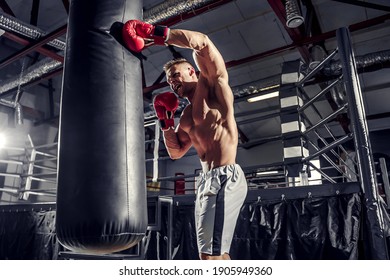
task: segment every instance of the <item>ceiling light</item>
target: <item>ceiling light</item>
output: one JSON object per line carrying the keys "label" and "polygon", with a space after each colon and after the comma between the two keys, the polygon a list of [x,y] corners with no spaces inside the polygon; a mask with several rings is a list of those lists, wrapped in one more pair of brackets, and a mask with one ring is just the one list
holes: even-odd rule
{"label": "ceiling light", "polygon": [[257,172],[256,175],[261,176],[261,175],[265,175],[278,174],[279,172],[275,170],[273,171],[269,171]]}
{"label": "ceiling light", "polygon": [[269,99],[274,97],[278,97],[279,95],[279,91],[274,91],[276,92],[265,93],[267,94],[260,95],[253,97],[247,99],[248,102],[253,103],[251,102],[256,102],[262,100]]}

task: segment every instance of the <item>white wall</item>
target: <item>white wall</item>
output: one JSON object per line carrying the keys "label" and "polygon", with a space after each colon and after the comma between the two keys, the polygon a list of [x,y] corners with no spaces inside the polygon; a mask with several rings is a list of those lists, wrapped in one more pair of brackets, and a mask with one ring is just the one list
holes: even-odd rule
{"label": "white wall", "polygon": [[281,141],[273,141],[248,149],[239,148],[237,157],[237,161],[243,168],[248,167],[259,165],[276,163],[283,161],[283,145]]}

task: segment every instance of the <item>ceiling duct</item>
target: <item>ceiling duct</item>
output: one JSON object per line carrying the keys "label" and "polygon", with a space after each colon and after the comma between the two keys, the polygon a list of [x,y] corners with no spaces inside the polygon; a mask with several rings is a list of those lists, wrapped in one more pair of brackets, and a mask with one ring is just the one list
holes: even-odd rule
{"label": "ceiling duct", "polygon": [[[2,81],[0,88],[0,95],[2,95],[39,78],[46,74],[51,72],[61,67],[62,63],[59,62],[50,58],[46,58],[31,66],[24,71],[24,75],[20,77],[12,77],[7,80]],[[16,34],[18,34],[31,39],[36,40],[46,35],[47,33],[36,27],[25,23],[15,18],[0,11],[0,29]],[[46,44],[62,52],[65,50],[66,43],[63,41],[58,39],[54,39]]]}
{"label": "ceiling duct", "polygon": [[[6,31],[18,34],[31,39],[37,40],[42,37],[48,34],[35,26],[27,24],[15,18],[0,11],[0,28]],[[66,43],[63,40],[55,39],[47,43],[50,46],[62,51],[65,50]]]}
{"label": "ceiling duct", "polygon": [[[366,71],[366,72],[378,70],[386,67],[390,67],[390,50],[382,51],[371,53],[364,55],[355,57],[356,65],[357,69]],[[333,76],[342,74],[342,66],[340,60],[335,60],[337,61],[333,61],[326,65],[325,64],[323,70],[322,68],[322,73],[327,76]]]}
{"label": "ceiling duct", "polygon": [[216,1],[208,0],[192,0],[188,1],[178,0],[168,0],[151,8],[145,11],[144,12],[144,20],[151,24],[155,24],[167,20],[167,19],[196,9]]}
{"label": "ceiling duct", "polygon": [[285,6],[286,10],[286,26],[290,28],[296,28],[300,26],[304,21],[304,19],[302,15],[301,14],[300,7],[297,0],[286,0]]}
{"label": "ceiling duct", "polygon": [[[154,24],[158,22],[166,20],[172,17],[177,16],[183,13],[188,12],[213,2],[212,0],[194,0],[190,1],[184,0],[168,0],[148,10],[144,11],[144,21]],[[23,86],[36,79],[61,67],[62,63],[56,61],[48,58],[26,69],[22,80],[17,77],[10,78],[9,80],[2,82],[2,86],[0,86],[0,96],[13,90],[19,86]],[[10,32],[19,34],[26,37],[36,40],[48,34],[34,26],[25,23],[15,18],[0,11],[0,28]],[[66,42],[56,39],[54,39],[47,44],[61,51],[65,50]]]}
{"label": "ceiling duct", "polygon": [[[208,0],[194,0],[190,1],[180,0],[168,0],[148,10],[144,11],[144,20],[150,23],[154,24],[165,20],[208,4],[214,1]],[[46,58],[26,69],[24,75],[21,79],[18,77],[14,77],[2,82],[0,89],[0,96],[32,81],[39,78],[44,75],[52,72],[62,66],[61,63],[50,58]],[[0,11],[0,29],[19,34],[36,40],[48,34],[34,26],[25,23]],[[369,68],[373,70],[384,68],[383,64],[390,64],[390,51],[383,51],[356,57],[357,68]],[[265,87],[264,81],[258,81],[259,84],[256,82],[232,88],[234,95],[238,97],[252,92]],[[325,75],[337,75],[341,73],[341,65],[339,61],[335,61],[326,66],[322,71]],[[47,44],[59,50],[65,50],[65,42],[58,39],[54,39]],[[279,79],[275,79],[273,84],[279,83]]]}
{"label": "ceiling duct", "polygon": [[45,58],[31,66],[26,69],[24,75],[20,77],[12,77],[7,80],[1,82],[0,91],[0,96],[5,93],[9,92],[12,90],[22,86],[41,77],[45,74],[50,73],[62,66],[61,62],[54,60],[50,58]]}
{"label": "ceiling duct", "polygon": [[[248,97],[248,95],[254,95],[259,94],[264,91],[270,91],[267,89],[274,86],[280,84],[280,75],[276,75],[271,77],[253,82],[237,86],[232,87],[233,93],[237,100],[241,97]],[[357,68],[366,72],[377,70],[386,67],[390,67],[390,50],[386,50],[355,57]],[[322,73],[328,76],[341,75],[342,67],[340,61],[336,60],[323,67]]]}
{"label": "ceiling duct", "polygon": [[274,75],[276,76],[269,77],[265,79],[258,80],[253,82],[237,86],[232,87],[233,95],[237,98],[260,93],[266,91],[270,88],[280,84],[280,75]]}

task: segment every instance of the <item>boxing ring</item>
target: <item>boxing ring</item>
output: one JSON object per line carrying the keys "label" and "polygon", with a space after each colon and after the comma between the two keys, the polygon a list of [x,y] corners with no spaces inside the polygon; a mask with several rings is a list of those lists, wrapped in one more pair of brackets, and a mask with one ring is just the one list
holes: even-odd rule
{"label": "boxing ring", "polygon": [[[249,178],[253,172],[278,170],[282,168],[284,175],[281,182],[273,184],[274,188],[250,189],[247,199],[242,209],[232,247],[232,256],[241,259],[325,259],[339,258],[352,259],[358,258],[358,247],[365,246],[365,257],[371,259],[388,259],[388,230],[389,217],[383,202],[378,193],[375,168],[370,145],[356,66],[350,45],[349,32],[345,29],[340,29],[337,34],[338,48],[302,78],[299,72],[304,68],[300,61],[286,62],[282,74],[280,112],[282,135],[263,139],[263,142],[284,140],[284,161],[267,165],[242,167]],[[191,220],[195,196],[191,194],[183,196],[163,196],[159,198],[161,204],[163,216],[167,216],[161,234],[158,253],[151,258],[172,259],[187,259],[196,258],[196,254],[188,253],[196,251],[196,247],[193,224]],[[342,65],[342,73],[332,81],[311,99],[305,91],[305,84],[337,55]],[[323,117],[314,103],[340,84],[344,86],[346,96],[332,114]],[[346,135],[336,137],[327,123],[344,113],[348,113],[352,123],[351,130]],[[330,227],[326,229],[320,222],[313,226],[318,228],[318,232],[306,226],[319,218],[325,224],[335,223],[336,231]],[[320,119],[315,124],[304,111],[312,106]],[[357,156],[352,156],[342,144],[353,140]],[[312,172],[319,172],[322,183],[317,185],[309,184]],[[158,181],[180,180],[197,176],[192,174],[184,176],[159,178]],[[321,168],[313,164],[312,160],[321,157]],[[289,127],[283,130],[283,120],[285,124],[293,124],[293,130]],[[365,237],[361,244],[355,241],[360,239],[363,231]],[[328,218],[321,217],[321,210],[328,214]],[[345,243],[336,245],[338,239],[344,239]],[[388,198],[389,189],[386,185],[385,191]],[[274,117],[273,113],[261,118]],[[291,223],[288,219],[293,219],[297,224]],[[347,235],[343,236],[343,230],[348,231]],[[331,176],[335,172],[341,176]],[[339,153],[345,154],[344,160]],[[306,212],[313,213],[311,217]],[[318,184],[318,178],[314,180]]]}
{"label": "boxing ring", "polygon": [[[260,139],[259,143],[283,141],[283,162],[243,167],[251,187],[240,214],[231,254],[234,259],[389,259],[389,219],[382,198],[378,196],[376,173],[370,144],[356,65],[347,29],[340,29],[337,34],[338,48],[309,72],[299,60],[285,63],[281,77],[279,113],[282,135]],[[95,254],[72,252],[58,243],[55,222],[57,211],[57,171],[58,157],[52,151],[57,148],[57,143],[35,147],[29,138],[29,147],[9,149],[18,153],[5,155],[0,163],[3,170],[0,176],[13,181],[10,187],[0,188],[0,193],[19,198],[15,205],[0,206],[0,228],[4,228],[1,248],[8,248],[1,251],[0,258],[16,258],[132,259],[198,259],[195,239],[193,208],[195,199],[194,190],[184,195],[160,195],[150,192],[144,201],[137,201],[137,205],[147,208],[147,222],[145,235],[137,238],[136,245],[119,253]],[[342,72],[315,96],[308,96],[304,89],[315,75],[328,63],[337,57],[342,65]],[[339,106],[331,115],[323,116],[315,105],[328,92],[335,89],[342,84],[346,94],[339,92]],[[341,136],[334,135],[328,123],[341,114],[348,114],[352,124],[349,132]],[[145,179],[149,189],[159,182],[192,182],[196,174],[186,174],[181,176],[152,178]],[[386,199],[390,198],[390,191],[386,165],[382,160],[380,164]],[[343,145],[352,140],[356,156],[352,157]],[[169,157],[157,157],[145,159],[145,164],[161,162]],[[49,249],[37,255],[27,252],[32,248],[38,251],[39,245]],[[24,228],[27,220],[33,237],[28,239]],[[306,112],[311,110],[319,116],[312,121]],[[36,196],[47,198],[47,202],[33,203]],[[258,177],[257,173],[275,171],[274,175]],[[146,140],[145,144],[158,144],[158,139]],[[11,236],[18,236],[16,243],[9,243]],[[65,231],[66,244],[73,243]],[[274,117],[273,113],[259,117],[263,119]],[[70,201],[61,198],[62,207]],[[6,228],[9,222],[19,226]],[[99,247],[99,242],[93,241],[93,248]],[[88,188],[86,199],[94,190]],[[315,179],[311,179],[314,173],[319,174]],[[62,177],[63,183],[71,179]],[[312,162],[318,159],[320,166]],[[61,153],[70,153],[71,148]],[[91,102],[87,98],[83,104]],[[63,217],[68,221],[73,217]],[[113,157],[105,157],[107,161]]]}

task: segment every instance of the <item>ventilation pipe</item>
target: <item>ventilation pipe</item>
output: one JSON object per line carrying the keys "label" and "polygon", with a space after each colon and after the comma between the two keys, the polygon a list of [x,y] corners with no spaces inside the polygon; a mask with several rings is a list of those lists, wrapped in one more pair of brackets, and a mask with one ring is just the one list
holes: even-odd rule
{"label": "ventilation pipe", "polygon": [[44,75],[52,72],[61,67],[62,67],[62,63],[58,61],[54,60],[50,58],[45,58],[31,66],[26,69],[24,73],[23,77],[12,77],[2,82],[2,84],[0,87],[0,96],[3,94],[22,86],[34,80],[38,79]]}
{"label": "ventilation pipe", "polygon": [[[184,0],[168,0],[148,10],[144,11],[144,20],[152,24],[166,20],[172,17],[177,16],[183,13],[188,12],[206,5],[213,2],[212,0],[194,0],[190,1]],[[23,86],[28,83],[37,79],[46,74],[48,74],[62,67],[63,64],[50,58],[42,60],[42,63],[36,64],[26,69],[23,80],[21,82],[17,76],[4,81],[0,87],[0,96],[14,89],[18,86]],[[15,18],[0,11],[0,29],[19,34],[26,37],[36,40],[45,35],[46,33],[34,26],[25,23]],[[60,51],[65,51],[65,42],[58,39],[54,39],[47,44]]]}
{"label": "ventilation pipe", "polygon": [[285,6],[286,10],[286,23],[287,27],[292,28],[296,28],[300,26],[304,21],[304,19],[302,15],[301,14],[300,8],[297,0],[286,0]]}
{"label": "ventilation pipe", "polygon": [[22,125],[24,123],[23,110],[21,105],[18,101],[18,103],[16,103],[15,108],[15,123],[18,125]]}
{"label": "ventilation pipe", "polygon": [[144,12],[144,20],[151,24],[155,24],[161,22],[170,18],[196,9],[206,5],[215,1],[210,0],[192,0],[188,1],[178,0],[168,0],[164,2],[155,6],[148,10]]}
{"label": "ventilation pipe", "polygon": [[[207,0],[194,0],[190,1],[176,0],[168,0],[144,12],[144,20],[152,24],[169,19],[171,17],[176,16],[208,4],[213,1]],[[13,77],[3,82],[0,88],[0,96],[16,88],[20,85],[22,86],[44,75],[52,72],[62,67],[61,63],[50,58],[46,58],[26,69],[22,81],[17,77]],[[37,39],[46,34],[46,33],[33,26],[24,23],[19,20],[0,11],[0,28],[8,31],[17,33],[33,39]],[[356,57],[357,68],[366,68],[370,67],[380,69],[384,67],[383,64],[390,64],[390,50],[388,50]],[[341,74],[341,64],[338,60],[324,67],[322,71],[325,75],[337,75]],[[288,19],[293,19],[294,14],[300,13],[297,0],[288,0],[286,3],[286,13],[289,13]],[[57,39],[50,41],[49,45],[61,51],[65,50],[65,42]],[[237,95],[239,95],[240,90],[237,88]],[[244,86],[252,86],[249,84]],[[293,9],[294,4],[296,8]]]}
{"label": "ventilation pipe", "polygon": [[7,100],[5,99],[0,99],[0,105],[1,105],[14,109],[14,112],[15,124],[20,125],[22,125],[24,122],[23,108],[21,104],[19,102]]}
{"label": "ventilation pipe", "polygon": [[235,97],[237,98],[260,93],[276,86],[279,86],[280,82],[280,75],[274,75],[276,76],[269,77],[265,79],[257,80],[257,81],[241,85],[232,87],[232,91]]}
{"label": "ventilation pipe", "polygon": [[[375,52],[360,56],[355,57],[357,69],[359,70],[364,69],[372,71],[384,68],[390,66],[390,50],[385,50],[383,51]],[[325,64],[323,70],[322,68],[322,73],[327,76],[333,76],[342,74],[342,64],[338,59],[337,61],[333,61],[326,65]]]}
{"label": "ventilation pipe", "polygon": [[[48,34],[40,29],[32,25],[27,24],[15,18],[0,11],[0,28],[6,31],[18,34],[31,39],[37,40],[44,36]],[[63,40],[55,39],[47,43],[50,46],[55,48],[55,49],[63,51],[65,48],[66,43]]]}
{"label": "ventilation pipe", "polygon": [[[23,77],[12,77],[7,80],[3,81],[0,87],[0,95],[8,92],[24,85],[43,76],[44,75],[54,71],[61,67],[62,67],[62,63],[54,60],[50,58],[46,58],[42,60],[26,69],[25,69]],[[16,34],[18,34],[31,39],[36,40],[48,34],[40,29],[32,25],[27,24],[15,18],[0,11],[0,29]],[[63,41],[58,39],[54,39],[46,44],[50,46],[61,52],[65,50],[66,43]]]}
{"label": "ventilation pipe", "polygon": [[[280,84],[280,75],[276,75],[268,78],[237,86],[231,88],[235,97],[241,97],[260,93],[270,87]],[[365,69],[370,68],[371,70],[376,69],[380,69],[386,67],[385,65],[390,65],[390,50],[385,50],[387,51],[383,51],[367,54],[362,56],[358,56],[355,58],[358,69]],[[337,60],[332,62],[328,65],[325,65],[322,71],[325,75],[330,76],[337,75],[341,75],[342,69],[341,62]],[[314,55],[317,64],[323,59],[325,54],[322,53],[323,50],[317,54],[319,55]]]}

